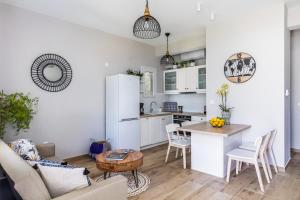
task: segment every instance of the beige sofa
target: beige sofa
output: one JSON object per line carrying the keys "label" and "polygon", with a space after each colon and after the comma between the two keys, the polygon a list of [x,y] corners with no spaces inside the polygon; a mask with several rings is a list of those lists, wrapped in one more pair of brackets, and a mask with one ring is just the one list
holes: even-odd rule
{"label": "beige sofa", "polygon": [[[19,156],[4,142],[0,139],[0,163],[3,169],[13,184],[12,184],[19,198],[25,200],[50,200],[51,198],[49,193],[43,181],[37,172],[25,161]],[[78,190],[69,193],[59,197],[55,198],[55,200],[123,200],[127,199],[127,179],[121,176],[116,176],[99,183],[93,182],[91,186]],[[53,146],[45,144],[43,145],[36,145],[41,155],[47,157],[53,157],[55,153]]]}

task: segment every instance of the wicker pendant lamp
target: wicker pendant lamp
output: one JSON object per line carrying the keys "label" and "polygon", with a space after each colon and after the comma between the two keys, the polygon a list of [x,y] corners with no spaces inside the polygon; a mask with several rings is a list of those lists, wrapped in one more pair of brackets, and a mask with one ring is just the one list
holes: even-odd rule
{"label": "wicker pendant lamp", "polygon": [[152,39],[160,36],[161,32],[161,28],[159,23],[155,18],[150,15],[148,0],[146,0],[146,5],[144,13],[144,15],[137,19],[134,25],[133,29],[133,33],[137,38],[146,39]]}
{"label": "wicker pendant lamp", "polygon": [[160,61],[161,66],[165,66],[174,65],[175,63],[175,61],[173,57],[169,54],[168,43],[168,39],[170,35],[170,33],[165,33],[165,34],[167,38],[167,48],[166,55],[163,56]]}

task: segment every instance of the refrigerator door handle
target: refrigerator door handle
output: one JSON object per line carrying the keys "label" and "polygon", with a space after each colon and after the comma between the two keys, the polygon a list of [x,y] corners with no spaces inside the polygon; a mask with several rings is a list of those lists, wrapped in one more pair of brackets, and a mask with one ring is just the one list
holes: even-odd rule
{"label": "refrigerator door handle", "polygon": [[121,122],[128,121],[138,120],[137,116],[136,118],[130,118],[122,119]]}

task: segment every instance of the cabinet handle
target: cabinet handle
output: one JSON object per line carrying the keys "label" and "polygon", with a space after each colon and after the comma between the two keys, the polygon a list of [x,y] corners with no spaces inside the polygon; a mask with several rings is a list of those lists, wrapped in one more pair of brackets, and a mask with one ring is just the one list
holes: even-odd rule
{"label": "cabinet handle", "polygon": [[165,120],[165,118],[162,118],[162,120]]}

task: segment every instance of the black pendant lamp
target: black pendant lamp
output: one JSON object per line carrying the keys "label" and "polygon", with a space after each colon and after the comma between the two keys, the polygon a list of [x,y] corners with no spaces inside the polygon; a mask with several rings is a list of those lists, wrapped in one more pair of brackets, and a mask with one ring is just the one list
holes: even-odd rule
{"label": "black pendant lamp", "polygon": [[146,5],[144,13],[144,15],[137,19],[134,25],[133,29],[133,33],[137,38],[146,39],[152,39],[160,36],[161,32],[161,28],[159,23],[155,18],[150,15],[150,13],[148,5],[148,0],[146,0]]}
{"label": "black pendant lamp", "polygon": [[170,35],[170,33],[165,33],[165,34],[167,38],[167,50],[166,55],[165,55],[161,58],[160,63],[162,66],[167,66],[176,64],[175,63],[175,61],[173,57],[169,54],[168,43],[168,38]]}

